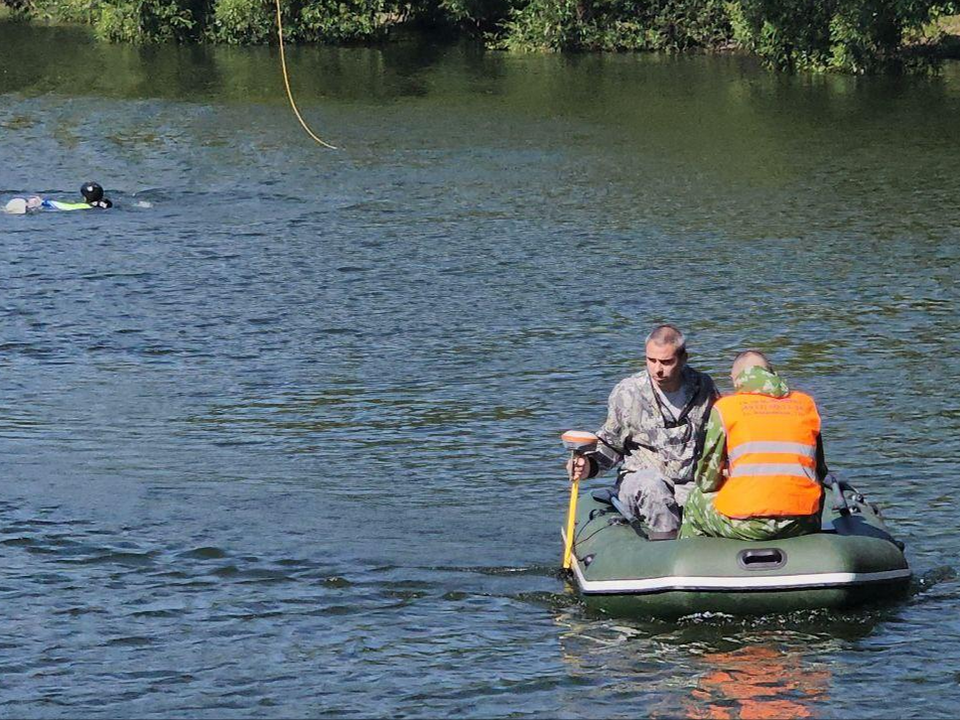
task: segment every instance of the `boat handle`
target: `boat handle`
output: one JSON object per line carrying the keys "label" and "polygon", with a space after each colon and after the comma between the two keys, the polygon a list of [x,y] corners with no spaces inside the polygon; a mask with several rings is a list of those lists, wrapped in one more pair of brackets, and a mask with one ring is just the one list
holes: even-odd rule
{"label": "boat handle", "polygon": [[787,558],[786,553],[777,548],[765,548],[759,549],[742,550],[738,553],[737,560],[741,568],[749,570],[764,570],[777,569],[782,567],[786,564]]}

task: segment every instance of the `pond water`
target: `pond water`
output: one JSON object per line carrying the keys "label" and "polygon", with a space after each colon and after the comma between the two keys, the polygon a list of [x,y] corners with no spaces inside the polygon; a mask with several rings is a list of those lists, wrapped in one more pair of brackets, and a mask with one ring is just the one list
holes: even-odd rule
{"label": "pond water", "polygon": [[[0,24],[0,200],[31,193],[72,199],[83,180],[101,181],[117,206],[108,212],[0,216],[0,448],[6,479],[0,490],[3,625],[0,629],[0,708],[17,717],[494,717],[953,717],[960,702],[956,495],[960,446],[958,275],[960,261],[960,65],[932,78],[779,77],[737,57],[531,56],[484,53],[467,46],[402,43],[371,49],[290,49],[291,78],[304,116],[337,151],[322,150],[301,131],[285,101],[276,48],[130,48],[95,44],[82,30]],[[788,381],[818,398],[829,462],[882,506],[917,575],[910,600],[892,607],[743,619],[699,615],[676,622],[613,620],[588,613],[557,574],[567,491],[559,431],[599,426],[614,382],[641,367],[642,337],[662,320],[686,329],[694,363],[729,391],[728,363],[746,345],[765,349]]]}

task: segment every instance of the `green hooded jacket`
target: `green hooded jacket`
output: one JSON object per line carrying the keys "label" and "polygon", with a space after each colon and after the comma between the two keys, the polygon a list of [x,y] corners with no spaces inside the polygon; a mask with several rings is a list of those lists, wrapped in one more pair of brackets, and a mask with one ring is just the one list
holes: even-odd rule
{"label": "green hooded jacket", "polygon": [[[696,467],[695,476],[697,487],[705,493],[718,491],[723,483],[722,471],[726,463],[726,434],[719,413],[713,408],[706,426],[703,450]],[[755,365],[743,371],[734,379],[734,386],[737,393],[761,394],[777,398],[786,396],[791,391],[786,383],[776,372]],[[817,475],[821,481],[828,471],[825,462],[822,441],[818,435],[817,446]]]}

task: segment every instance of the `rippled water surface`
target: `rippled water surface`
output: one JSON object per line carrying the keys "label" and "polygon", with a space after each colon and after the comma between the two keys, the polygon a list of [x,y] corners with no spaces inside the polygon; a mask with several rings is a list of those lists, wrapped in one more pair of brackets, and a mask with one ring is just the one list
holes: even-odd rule
{"label": "rippled water surface", "polygon": [[[0,200],[33,192],[69,198],[84,180],[98,179],[117,203],[111,212],[0,216],[0,447],[6,479],[0,490],[0,601],[0,713],[25,717],[555,716],[560,717],[953,717],[960,702],[956,487],[960,438],[957,281],[960,259],[960,67],[932,79],[782,78],[735,58],[527,57],[403,43],[373,50],[304,48],[291,52],[293,80],[305,115],[340,151],[322,151],[301,132],[284,102],[275,49],[100,47],[78,31],[0,25]],[[586,612],[556,574],[566,493],[558,431],[598,425],[612,384],[638,367],[644,333],[666,319],[688,330],[695,365],[714,374],[725,390],[731,353],[750,344],[768,350],[788,381],[814,394],[822,407],[828,460],[883,505],[918,577],[910,601],[887,609],[748,619],[693,617],[678,622],[608,620]]]}

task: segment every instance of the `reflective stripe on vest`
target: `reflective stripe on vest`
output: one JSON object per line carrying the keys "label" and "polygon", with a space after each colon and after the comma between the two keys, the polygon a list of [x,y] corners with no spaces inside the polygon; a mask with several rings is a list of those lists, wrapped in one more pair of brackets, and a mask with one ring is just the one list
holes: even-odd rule
{"label": "reflective stripe on vest", "polygon": [[753,441],[741,444],[728,454],[728,460],[732,462],[745,454],[752,453],[801,455],[815,460],[816,449],[802,443],[769,441]]}
{"label": "reflective stripe on vest", "polygon": [[795,464],[759,463],[754,464],[742,465],[730,471],[730,477],[754,477],[772,475],[798,477],[816,479],[815,469]]}
{"label": "reflective stripe on vest", "polygon": [[819,511],[821,488],[816,476],[816,446],[820,428],[820,419],[812,398],[800,392],[792,392],[780,399],[760,394],[742,393],[720,399],[715,405],[726,432],[729,474],[713,502],[718,511],[731,518],[776,517],[791,517],[815,514]]}

